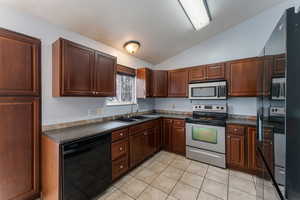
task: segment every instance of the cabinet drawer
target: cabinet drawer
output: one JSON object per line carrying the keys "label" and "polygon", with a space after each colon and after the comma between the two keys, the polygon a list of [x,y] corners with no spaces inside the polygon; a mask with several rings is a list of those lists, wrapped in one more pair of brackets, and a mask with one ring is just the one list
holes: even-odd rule
{"label": "cabinet drawer", "polygon": [[128,134],[128,129],[123,129],[116,131],[112,132],[112,140],[113,142],[119,140],[127,138]]}
{"label": "cabinet drawer", "polygon": [[123,140],[116,142],[112,143],[112,148],[111,146],[112,152],[111,152],[112,154],[112,160],[116,160],[116,159],[121,157],[122,156],[123,156],[128,153],[128,140],[126,139],[127,140]]}
{"label": "cabinet drawer", "polygon": [[137,125],[133,126],[129,128],[129,134],[132,135],[145,130],[152,127],[153,125],[154,127],[154,125],[153,121],[151,121],[149,122],[144,123]]}
{"label": "cabinet drawer", "polygon": [[123,157],[119,159],[112,162],[112,179],[114,180],[126,172],[127,172],[128,168],[128,157],[126,153],[126,156]]}
{"label": "cabinet drawer", "polygon": [[173,120],[173,126],[176,127],[184,127],[185,125],[185,121],[183,120]]}
{"label": "cabinet drawer", "polygon": [[228,128],[228,134],[235,135],[239,135],[243,136],[245,133],[245,128],[244,126],[236,125],[229,125]]}

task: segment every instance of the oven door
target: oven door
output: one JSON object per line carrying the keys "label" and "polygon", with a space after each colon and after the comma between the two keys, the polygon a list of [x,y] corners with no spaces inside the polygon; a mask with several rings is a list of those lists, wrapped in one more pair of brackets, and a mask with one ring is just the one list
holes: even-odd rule
{"label": "oven door", "polygon": [[216,152],[225,154],[225,127],[215,126],[205,125],[186,123],[186,135],[187,133],[186,140],[187,146],[203,149]]}

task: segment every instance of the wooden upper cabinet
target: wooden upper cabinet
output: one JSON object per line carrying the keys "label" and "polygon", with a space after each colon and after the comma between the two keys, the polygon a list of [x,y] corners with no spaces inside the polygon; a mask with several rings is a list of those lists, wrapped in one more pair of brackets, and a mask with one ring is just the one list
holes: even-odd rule
{"label": "wooden upper cabinet", "polygon": [[94,87],[97,96],[115,96],[116,94],[116,58],[112,56],[96,51],[95,56],[95,68],[94,72],[95,74],[95,83]]}
{"label": "wooden upper cabinet", "polygon": [[168,72],[163,70],[153,70],[152,73],[152,96],[155,97],[167,97],[168,95]]}
{"label": "wooden upper cabinet", "polygon": [[115,93],[115,77],[116,65],[115,67],[116,58],[112,56],[96,51],[92,49],[61,38],[53,44],[53,96],[113,96]]}
{"label": "wooden upper cabinet", "polygon": [[258,96],[262,91],[262,83],[261,85],[262,76],[264,68],[264,63],[263,59],[257,58],[248,58],[250,59],[245,59],[229,62],[227,64],[227,76],[229,88],[228,95],[231,96]]}
{"label": "wooden upper cabinet", "polygon": [[225,79],[225,63],[219,63],[217,64],[207,65],[206,70],[206,76],[207,80],[212,80]]}
{"label": "wooden upper cabinet", "polygon": [[6,30],[0,28],[0,92],[0,96],[18,95],[25,96],[38,96],[40,93],[40,56],[41,44],[40,40],[27,36]]}
{"label": "wooden upper cabinet", "polygon": [[272,75],[275,76],[283,76],[285,75],[286,61],[286,56],[285,54],[282,54],[274,56],[274,63],[272,71]]}
{"label": "wooden upper cabinet", "polygon": [[189,82],[195,82],[202,81],[206,80],[206,66],[201,66],[197,67],[194,67],[189,70]]}
{"label": "wooden upper cabinet", "polygon": [[151,97],[152,95],[152,70],[147,68],[139,68],[141,69],[137,69],[137,98],[142,98]]}
{"label": "wooden upper cabinet", "polygon": [[0,133],[0,179],[0,199],[34,199],[38,197],[39,193],[39,155],[40,149],[39,145],[40,137],[40,99],[37,97],[0,97]]}
{"label": "wooden upper cabinet", "polygon": [[188,70],[182,69],[178,69],[180,70],[174,70],[168,71],[168,96],[171,97],[187,97],[188,95],[188,89],[187,91],[188,85]]}

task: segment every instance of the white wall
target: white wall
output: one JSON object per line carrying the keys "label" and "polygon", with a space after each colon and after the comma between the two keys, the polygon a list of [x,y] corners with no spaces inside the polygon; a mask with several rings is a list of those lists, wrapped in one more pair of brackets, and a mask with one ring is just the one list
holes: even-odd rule
{"label": "white wall", "polygon": [[[191,48],[186,50],[179,54],[153,67],[159,69],[170,69],[186,67],[225,61],[242,58],[258,56],[261,52],[281,16],[284,12],[284,10],[295,5],[300,5],[300,0],[287,0],[287,1],[269,9],[258,15],[215,36]],[[245,7],[240,9],[246,9]]]}
{"label": "white wall", "polygon": [[189,99],[177,98],[156,98],[155,101],[155,109],[160,110],[182,111],[188,112],[192,112],[192,107],[193,105],[202,104],[210,104],[223,105],[227,103],[228,109],[228,113],[230,114],[241,115],[256,116],[256,98],[230,98],[226,101],[227,100],[193,100],[192,103]]}
{"label": "white wall", "polygon": [[[37,18],[6,7],[0,6],[0,27],[21,33],[41,39],[42,43],[42,124],[47,125],[62,122],[66,122],[104,116],[126,113],[130,111],[130,106],[113,106],[107,107],[105,104],[105,98],[74,98],[70,97],[66,98],[52,98],[52,51],[51,44],[60,37],[68,39],[81,44],[107,53],[118,57],[118,63],[121,64],[137,68],[143,66],[148,67],[152,67],[152,65],[134,57],[124,54],[117,50],[103,44],[87,38],[79,34],[68,31],[62,28],[48,23]],[[153,100],[139,100],[140,110],[146,110],[153,109]],[[101,115],[96,115],[96,108],[101,108]],[[90,111],[91,115],[88,115],[88,111]]]}
{"label": "white wall", "polygon": [[[172,69],[213,63],[249,57],[253,57],[261,55],[264,47],[277,23],[284,12],[284,10],[295,5],[298,7],[300,3],[300,0],[287,0],[287,1],[267,10],[260,14],[242,23],[201,43],[169,59],[153,67],[157,69]],[[155,99],[155,109],[167,110],[192,111],[192,104],[211,103],[209,104],[227,103],[224,101],[221,102],[217,101],[193,101],[191,104],[190,100],[181,98],[173,99],[167,98],[169,99]],[[230,114],[247,115],[256,115],[256,98],[229,98],[227,101]]]}

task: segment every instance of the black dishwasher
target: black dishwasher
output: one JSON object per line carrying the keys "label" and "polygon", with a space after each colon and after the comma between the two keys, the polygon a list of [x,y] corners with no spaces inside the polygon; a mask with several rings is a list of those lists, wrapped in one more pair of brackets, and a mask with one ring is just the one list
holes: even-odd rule
{"label": "black dishwasher", "polygon": [[93,198],[98,195],[102,192],[109,187],[112,181],[112,177],[111,146],[111,134],[107,134],[98,136],[64,144],[62,146],[62,168],[63,172],[62,183],[62,200],[88,200]]}

